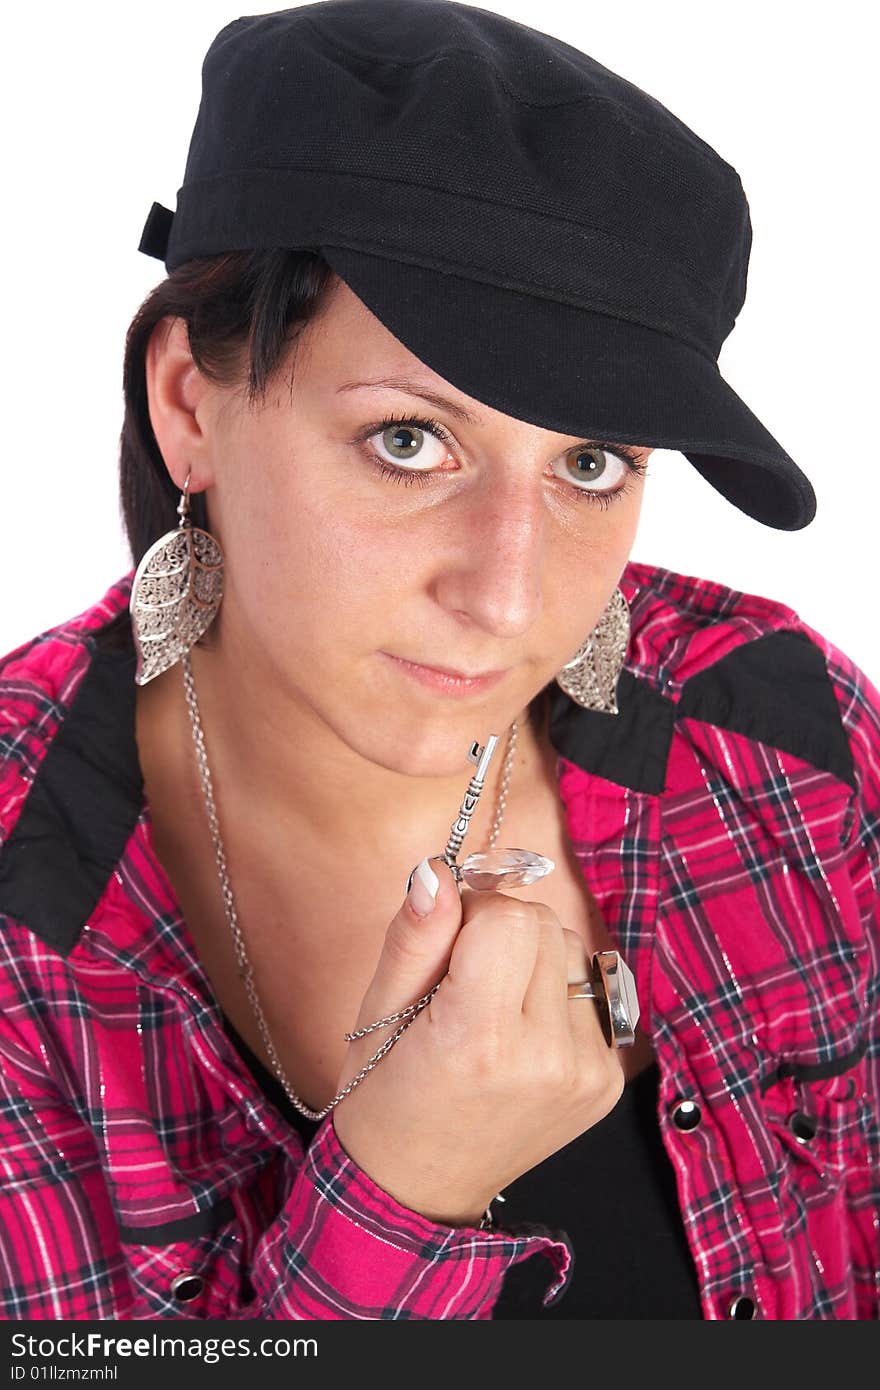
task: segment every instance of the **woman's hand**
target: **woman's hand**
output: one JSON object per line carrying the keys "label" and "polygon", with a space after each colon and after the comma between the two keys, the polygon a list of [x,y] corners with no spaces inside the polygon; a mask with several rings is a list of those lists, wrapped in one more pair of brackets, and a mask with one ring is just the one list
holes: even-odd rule
{"label": "woman's hand", "polygon": [[[460,896],[448,864],[438,858],[430,862],[440,882],[434,909],[421,919],[406,900],[389,926],[380,959],[352,1031],[405,1007],[443,977],[438,992],[389,1051],[332,1112],[337,1138],[353,1160],[398,1202],[434,1221],[455,1225],[477,1225],[491,1199],[507,1185],[603,1118],[622,1095],[624,1075],[617,1051],[607,1045],[593,1000],[568,1000],[566,985],[589,974],[582,938],[564,929],[548,905],[464,888]],[[399,1024],[391,1024],[351,1043],[337,1089],[347,1084]]]}

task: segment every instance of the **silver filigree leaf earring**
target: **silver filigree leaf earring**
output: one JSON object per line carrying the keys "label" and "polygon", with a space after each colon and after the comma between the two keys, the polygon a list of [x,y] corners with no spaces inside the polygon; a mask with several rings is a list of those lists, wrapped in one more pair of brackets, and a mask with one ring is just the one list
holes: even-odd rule
{"label": "silver filigree leaf earring", "polygon": [[570,661],[565,664],[555,678],[559,686],[582,707],[616,715],[618,711],[617,698],[617,684],[630,640],[630,614],[626,599],[620,589],[616,588],[597,625]]}
{"label": "silver filigree leaf earring", "polygon": [[180,660],[214,620],[222,598],[223,586],[223,555],[220,545],[210,532],[193,526],[189,513],[189,470],[177,509],[180,519],[178,528],[164,534],[144,554],[134,576],[129,604],[137,659],[135,683],[144,685]]}

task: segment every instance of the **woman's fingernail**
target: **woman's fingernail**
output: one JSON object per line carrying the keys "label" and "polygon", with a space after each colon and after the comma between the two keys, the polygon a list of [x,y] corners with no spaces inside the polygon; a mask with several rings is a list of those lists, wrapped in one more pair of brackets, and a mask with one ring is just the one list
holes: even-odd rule
{"label": "woman's fingernail", "polygon": [[439,879],[430,866],[426,856],[418,864],[413,874],[412,883],[408,893],[408,902],[415,914],[421,917],[427,916],[434,909],[439,883]]}

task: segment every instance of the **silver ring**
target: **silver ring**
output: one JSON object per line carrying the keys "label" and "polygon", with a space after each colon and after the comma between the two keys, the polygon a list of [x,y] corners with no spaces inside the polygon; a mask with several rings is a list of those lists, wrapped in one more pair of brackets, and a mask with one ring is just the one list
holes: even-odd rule
{"label": "silver ring", "polygon": [[569,999],[581,998],[596,999],[596,993],[591,981],[586,980],[568,984],[567,991]]}
{"label": "silver ring", "polygon": [[635,981],[632,973],[617,950],[606,950],[594,953],[591,962],[593,974],[591,979],[567,984],[567,994],[570,999],[591,998],[596,1001],[608,1045],[617,1048],[631,1046],[635,1041],[635,1030],[640,1014]]}

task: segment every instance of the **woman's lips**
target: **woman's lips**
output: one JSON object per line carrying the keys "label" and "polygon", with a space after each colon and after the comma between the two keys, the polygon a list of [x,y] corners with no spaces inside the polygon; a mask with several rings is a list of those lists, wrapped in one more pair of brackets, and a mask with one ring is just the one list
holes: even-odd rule
{"label": "woman's lips", "polygon": [[397,665],[401,670],[424,686],[451,695],[464,695],[480,693],[489,689],[495,685],[507,674],[506,670],[495,671],[476,677],[461,677],[444,670],[409,661],[383,652],[382,654]]}

